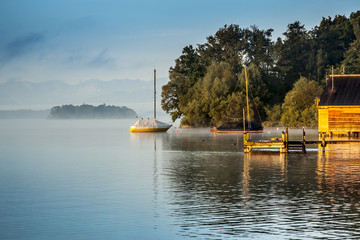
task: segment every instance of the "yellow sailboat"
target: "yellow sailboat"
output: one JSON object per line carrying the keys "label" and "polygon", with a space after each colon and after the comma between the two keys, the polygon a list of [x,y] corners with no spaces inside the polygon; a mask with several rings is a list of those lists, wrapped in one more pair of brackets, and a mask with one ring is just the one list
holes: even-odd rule
{"label": "yellow sailboat", "polygon": [[154,69],[154,119],[143,119],[139,120],[134,124],[130,127],[130,131],[133,132],[165,132],[172,126],[170,125],[157,120],[156,117],[156,69]]}

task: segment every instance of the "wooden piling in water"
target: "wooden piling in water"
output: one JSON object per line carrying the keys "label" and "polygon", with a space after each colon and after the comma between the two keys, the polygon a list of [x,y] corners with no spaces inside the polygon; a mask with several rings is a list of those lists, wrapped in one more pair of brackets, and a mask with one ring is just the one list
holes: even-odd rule
{"label": "wooden piling in water", "polygon": [[306,142],[305,137],[305,131],[303,127],[302,131],[303,129],[303,135],[302,148],[302,152],[305,153],[306,153],[306,144],[305,146]]}

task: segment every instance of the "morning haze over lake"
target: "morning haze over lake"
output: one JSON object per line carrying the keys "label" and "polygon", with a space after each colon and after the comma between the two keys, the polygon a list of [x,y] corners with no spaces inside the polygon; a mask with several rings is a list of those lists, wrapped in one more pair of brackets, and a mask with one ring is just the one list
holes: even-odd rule
{"label": "morning haze over lake", "polygon": [[[14,240],[69,239],[278,239],[360,239],[360,64],[360,13],[358,0],[337,1],[327,0],[290,2],[261,0],[250,2],[230,0],[218,1],[116,1],[2,0],[0,6],[0,239]],[[253,132],[247,138],[243,128]],[[160,130],[167,132],[140,132]]]}
{"label": "morning haze over lake", "polygon": [[[360,168],[359,145],[350,145],[327,149],[325,154],[315,148],[309,148],[307,154],[297,153],[261,152],[243,153],[242,135],[232,134],[210,134],[208,129],[171,129],[166,133],[131,133],[128,128],[133,120],[1,120],[0,133],[1,166],[0,183],[1,194],[0,203],[0,238],[5,239],[189,239],[305,239],[359,239],[359,172]],[[253,139],[281,135],[280,131],[275,128],[261,134],[254,134]],[[292,138],[301,138],[300,130],[291,130]],[[317,138],[316,131],[307,130],[309,138]]]}

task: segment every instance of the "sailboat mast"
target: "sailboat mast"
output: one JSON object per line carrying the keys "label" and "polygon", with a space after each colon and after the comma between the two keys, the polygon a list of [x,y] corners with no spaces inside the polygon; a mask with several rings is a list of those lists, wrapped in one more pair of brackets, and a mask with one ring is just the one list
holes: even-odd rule
{"label": "sailboat mast", "polygon": [[251,123],[250,118],[249,104],[248,93],[248,81],[246,67],[245,65],[245,72],[246,88],[246,94],[247,110],[247,115],[248,125],[249,125],[248,127],[250,128],[250,121]]}
{"label": "sailboat mast", "polygon": [[156,70],[154,67],[154,119],[156,119]]}

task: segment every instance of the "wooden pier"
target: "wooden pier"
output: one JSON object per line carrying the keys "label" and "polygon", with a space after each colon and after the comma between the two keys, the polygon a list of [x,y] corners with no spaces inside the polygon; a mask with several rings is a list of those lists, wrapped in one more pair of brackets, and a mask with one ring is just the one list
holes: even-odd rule
{"label": "wooden pier", "polygon": [[300,150],[304,153],[306,153],[306,145],[317,144],[321,147],[323,152],[325,152],[325,147],[329,144],[339,144],[356,143],[360,143],[360,140],[340,140],[326,139],[326,133],[320,133],[320,140],[306,140],[305,135],[305,131],[303,128],[302,140],[289,140],[288,135],[288,128],[287,130],[282,132],[282,137],[277,139],[265,140],[253,141],[249,141],[250,135],[249,131],[244,133],[244,153],[248,153],[255,149],[280,149],[280,153],[287,153],[291,149]]}

